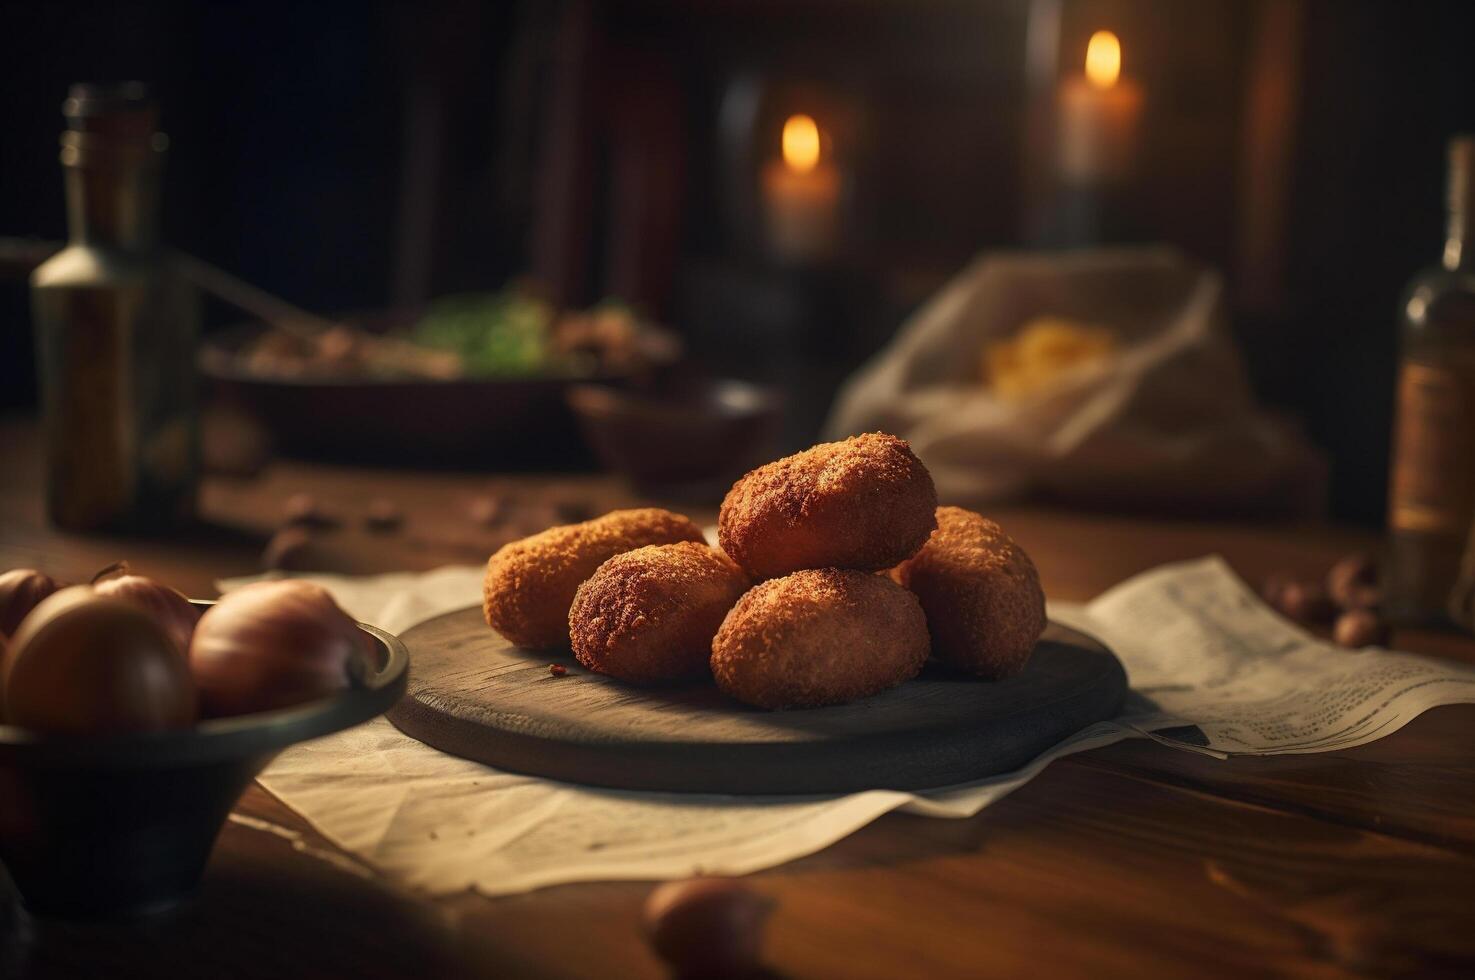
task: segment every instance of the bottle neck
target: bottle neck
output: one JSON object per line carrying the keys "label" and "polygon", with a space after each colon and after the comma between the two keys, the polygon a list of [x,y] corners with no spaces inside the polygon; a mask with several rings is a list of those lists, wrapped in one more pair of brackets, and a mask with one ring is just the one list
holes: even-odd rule
{"label": "bottle neck", "polygon": [[1468,215],[1462,210],[1450,211],[1447,222],[1446,238],[1443,256],[1443,266],[1450,271],[1470,270],[1475,267],[1475,246],[1470,242]]}
{"label": "bottle neck", "polygon": [[1447,230],[1443,264],[1450,271],[1475,269],[1475,243],[1469,242],[1470,222],[1475,203],[1475,137],[1467,134],[1454,137],[1449,143],[1446,193],[1447,215]]}
{"label": "bottle neck", "polygon": [[156,247],[159,239],[159,195],[162,147],[149,143],[112,143],[69,132],[63,136],[62,162],[64,166],[69,235],[71,243],[143,251]]}

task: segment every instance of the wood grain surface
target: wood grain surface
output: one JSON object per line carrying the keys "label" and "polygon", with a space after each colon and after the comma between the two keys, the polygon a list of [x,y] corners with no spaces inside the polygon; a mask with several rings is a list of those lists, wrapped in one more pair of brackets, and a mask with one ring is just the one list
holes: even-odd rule
{"label": "wood grain surface", "polygon": [[[1114,656],[1091,637],[1052,623],[1021,675],[991,683],[931,664],[914,680],[853,704],[775,712],[747,707],[725,697],[710,680],[643,689],[584,669],[568,652],[527,651],[509,643],[486,625],[478,606],[423,622],[402,635],[415,666],[409,692],[388,716],[405,733],[443,751],[511,771],[612,788],[684,792],[797,794],[942,787],[1015,770],[1068,735],[1116,715],[1126,690],[1125,672]],[[549,672],[555,662],[568,670],[561,678]]]}
{"label": "wood grain surface", "polygon": [[[1475,959],[1475,705],[1436,708],[1379,742],[1330,754],[1218,760],[1131,741],[1058,760],[1027,785],[970,819],[951,821],[892,814],[810,857],[750,877],[751,887],[777,901],[764,952],[774,975],[796,978],[1025,975],[1046,977],[1470,975]],[[339,850],[269,794],[255,787],[244,796],[215,849],[199,901],[175,919],[151,923],[74,925],[37,922],[0,900],[0,977],[242,978],[458,976],[659,978],[665,974],[641,937],[640,910],[650,884],[629,882],[561,886],[493,900],[471,893],[433,899],[390,886]],[[596,512],[642,500],[610,477],[450,474],[275,464],[255,479],[206,483],[201,528],[169,539],[66,535],[44,524],[35,424],[20,419],[0,426],[0,567],[33,566],[76,582],[120,556],[196,596],[210,597],[216,578],[252,572],[289,494],[309,491],[345,517],[341,527],[314,533],[310,559],[323,570],[366,574],[478,561],[518,529],[516,516],[486,527],[465,517],[468,501],[487,492],[516,498],[530,515],[572,505]],[[1377,547],[1375,534],[1315,525],[1193,522],[1012,507],[990,512],[1034,557],[1051,597],[1078,601],[1162,562],[1218,553],[1251,582],[1276,569],[1315,575],[1347,551]],[[1400,630],[1397,647],[1475,663],[1475,643],[1464,637]],[[392,498],[407,514],[398,534],[369,534],[359,519],[375,497]]]}

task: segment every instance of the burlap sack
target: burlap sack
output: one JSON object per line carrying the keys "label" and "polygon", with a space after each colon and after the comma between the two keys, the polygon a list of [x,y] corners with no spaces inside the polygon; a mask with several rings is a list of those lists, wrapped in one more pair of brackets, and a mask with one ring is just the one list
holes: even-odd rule
{"label": "burlap sack", "polygon": [[[975,506],[1034,494],[1096,505],[1243,510],[1287,490],[1314,454],[1297,434],[1258,411],[1228,330],[1221,278],[1167,248],[1049,254],[987,254],[974,261],[905,324],[895,339],[842,389],[825,428],[830,439],[880,429],[905,437],[930,469],[944,501]],[[1046,392],[1019,403],[997,399],[983,381],[981,366],[984,347],[1041,314],[1110,326],[1121,340],[1118,353],[1104,363],[1072,372]]]}

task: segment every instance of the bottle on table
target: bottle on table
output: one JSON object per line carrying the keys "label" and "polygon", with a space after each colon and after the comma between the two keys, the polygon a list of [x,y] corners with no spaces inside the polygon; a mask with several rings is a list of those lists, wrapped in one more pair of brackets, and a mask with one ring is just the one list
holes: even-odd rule
{"label": "bottle on table", "polygon": [[1449,142],[1448,227],[1442,264],[1417,274],[1406,291],[1401,314],[1401,359],[1398,377],[1389,506],[1388,612],[1396,622],[1433,624],[1446,621],[1462,553],[1475,517],[1475,233],[1475,135],[1461,135]]}
{"label": "bottle on table", "polygon": [[198,470],[195,347],[199,310],[195,289],[173,272],[158,239],[160,179],[167,140],[157,129],[157,106],[141,83],[73,85],[63,106],[67,127],[61,138],[69,231],[69,245],[32,272],[31,287],[41,385],[48,514],[55,525],[74,530],[153,528],[181,523],[193,515]]}

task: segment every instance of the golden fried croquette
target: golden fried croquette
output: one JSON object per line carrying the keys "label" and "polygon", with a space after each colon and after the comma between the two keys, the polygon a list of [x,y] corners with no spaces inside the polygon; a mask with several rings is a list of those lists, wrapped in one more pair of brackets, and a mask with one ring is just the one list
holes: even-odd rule
{"label": "golden fried croquette", "polygon": [[762,583],[746,593],[727,615],[713,642],[710,665],[719,687],[731,697],[749,704],[770,709],[838,704],[869,696],[914,678],[928,657],[929,640],[924,613],[915,596],[884,576],[859,571],[831,569],[804,570]]}
{"label": "golden fried croquette", "polygon": [[940,506],[937,511],[938,529],[914,557],[902,563],[891,573],[896,581],[916,594],[926,614],[935,657],[955,667],[989,679],[999,679],[1022,671],[1046,624],[1045,600],[1036,568],[1027,554],[994,522],[966,509]]}
{"label": "golden fried croquette", "polygon": [[568,643],[569,610],[579,585],[610,557],[646,545],[705,540],[699,528],[684,516],[656,508],[614,511],[593,520],[552,528],[504,546],[490,557],[484,581],[483,609],[486,622],[515,645],[537,648],[562,646]]}
{"label": "golden fried croquette", "polygon": [[748,573],[758,579],[780,576],[800,569],[831,567],[870,570],[886,569],[917,552],[935,527],[936,492],[930,475],[904,440],[878,432],[818,446],[753,470],[736,482],[720,506],[719,537],[722,548]]}
{"label": "golden fried croquette", "polygon": [[589,669],[631,682],[650,683],[706,673],[713,637],[724,618],[751,583],[741,569],[725,555],[703,543],[683,542],[674,544],[646,546],[609,558],[579,587],[567,620],[571,644],[578,661]]}

